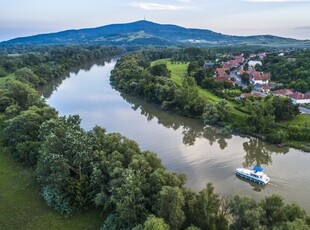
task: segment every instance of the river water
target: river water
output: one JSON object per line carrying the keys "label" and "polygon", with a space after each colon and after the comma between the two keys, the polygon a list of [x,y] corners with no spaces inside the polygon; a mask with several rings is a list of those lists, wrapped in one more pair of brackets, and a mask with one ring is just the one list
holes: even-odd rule
{"label": "river water", "polygon": [[[235,194],[244,195],[258,199],[274,193],[280,194],[284,197],[286,202],[296,202],[310,212],[310,198],[308,194],[310,190],[310,154],[291,148],[280,148],[254,138],[243,137],[235,135],[229,138],[225,138],[217,133],[215,128],[207,127],[203,128],[202,122],[192,119],[186,118],[167,112],[161,111],[158,106],[149,104],[139,99],[121,93],[111,88],[109,80],[110,72],[116,64],[114,60],[97,65],[87,66],[70,74],[68,78],[59,78],[42,89],[43,96],[47,99],[47,103],[58,110],[60,115],[79,114],[82,119],[82,127],[89,131],[96,125],[102,126],[109,132],[118,132],[127,137],[136,141],[143,150],[155,151],[168,170],[187,174],[187,186],[196,191],[202,190],[209,181],[214,184],[217,192],[225,196],[230,196]],[[246,167],[250,168],[259,163],[272,180],[267,186],[259,186],[240,179],[235,176],[235,169],[239,167]]]}

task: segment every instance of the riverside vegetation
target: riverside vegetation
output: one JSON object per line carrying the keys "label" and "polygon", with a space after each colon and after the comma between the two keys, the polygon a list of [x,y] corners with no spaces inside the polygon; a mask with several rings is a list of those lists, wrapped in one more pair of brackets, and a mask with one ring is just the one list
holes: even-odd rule
{"label": "riverside vegetation", "polygon": [[[213,186],[209,184],[197,194],[184,186],[186,179],[186,175],[168,172],[154,152],[141,151],[137,143],[117,133],[108,134],[102,127],[94,127],[90,132],[81,129],[79,116],[59,117],[54,109],[49,107],[34,88],[38,83],[48,81],[49,77],[36,71],[39,65],[45,65],[59,70],[63,63],[79,63],[80,48],[74,47],[50,48],[47,52],[30,55],[34,57],[47,55],[49,58],[33,63],[23,63],[29,60],[23,54],[8,58],[2,58],[1,67],[10,76],[4,75],[8,79],[1,84],[0,108],[1,116],[1,159],[16,167],[16,170],[25,170],[11,162],[8,154],[26,167],[29,174],[35,176],[46,204],[66,216],[89,212],[99,213],[102,217],[102,229],[247,229],[310,229],[310,219],[302,208],[294,204],[285,204],[280,196],[274,195],[258,201],[248,198],[236,196],[231,199],[226,199],[216,194]],[[181,85],[175,84],[169,77],[169,71],[163,66],[150,67],[150,63],[136,53],[121,59],[113,72],[112,81],[115,85],[117,76],[124,77],[120,82],[124,88],[129,83],[136,92],[144,92],[147,99],[153,101],[165,99],[162,108],[172,108],[187,116],[198,117],[205,111],[204,100],[194,88],[196,82],[190,77]],[[99,50],[104,51],[99,58],[119,54],[121,50],[101,47],[93,48],[84,47],[83,50],[91,56]],[[7,210],[1,209],[0,221],[6,224],[7,229],[14,228],[14,219],[6,223]],[[217,120],[225,120],[227,115],[226,110],[226,102],[221,102],[215,108],[224,112]],[[84,217],[89,229],[98,226],[97,213],[95,219]],[[37,218],[30,218],[34,223],[27,224],[28,228],[47,228],[44,222],[39,225],[35,222]],[[134,77],[140,77],[141,81],[149,83],[145,89],[134,83]],[[10,182],[0,177],[0,191],[5,190]],[[8,60],[18,67],[10,69],[2,64]],[[58,50],[64,53],[58,60],[52,53]],[[31,210],[25,210],[29,216],[39,214]],[[3,171],[9,177],[12,170],[8,169]],[[63,221],[65,227],[65,219],[55,218],[55,221]],[[80,220],[72,219],[72,226]],[[49,227],[58,227],[53,223],[49,223]],[[29,197],[30,191],[26,191],[25,198]],[[56,77],[56,73],[52,72],[50,77]],[[81,229],[87,228],[79,223]],[[25,190],[33,188],[25,186]],[[22,70],[27,65],[27,71]],[[34,180],[31,175],[29,181]],[[14,201],[14,194],[10,199]],[[24,199],[22,195],[17,199]],[[24,220],[19,220],[21,225]],[[35,188],[33,192],[39,192]],[[70,70],[65,68],[64,72]]]}
{"label": "riverside vegetation", "polygon": [[[167,59],[158,59],[151,53],[146,52],[134,53],[121,58],[112,72],[111,80],[112,84],[117,88],[131,94],[141,97],[150,102],[159,104],[163,110],[172,110],[184,116],[202,119],[206,125],[219,125],[224,127],[224,132],[232,130],[256,136],[274,143],[281,143],[285,142],[290,145],[299,148],[305,149],[309,148],[308,144],[310,140],[310,130],[307,124],[310,120],[304,115],[299,115],[298,107],[288,98],[268,96],[259,100],[252,98],[236,102],[235,97],[241,93],[240,89],[227,82],[216,82],[213,77],[213,70],[202,67],[204,61],[203,57],[215,58],[205,53],[203,49],[193,48],[187,48],[180,52],[176,52]],[[303,118],[305,123],[301,125],[295,125],[294,118],[299,119]]]}

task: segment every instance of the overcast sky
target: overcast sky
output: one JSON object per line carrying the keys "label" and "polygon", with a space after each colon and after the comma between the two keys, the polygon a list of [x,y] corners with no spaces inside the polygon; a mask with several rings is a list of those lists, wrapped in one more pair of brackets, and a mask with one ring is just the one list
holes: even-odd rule
{"label": "overcast sky", "polygon": [[208,29],[226,34],[241,35],[269,34],[302,39],[310,39],[310,0],[150,0],[131,0],[133,1],[109,0],[0,0],[0,41],[22,36],[61,31],[63,30],[96,27],[116,23],[123,23],[141,20],[145,17],[147,20],[164,24],[174,24],[190,28],[199,28]]}

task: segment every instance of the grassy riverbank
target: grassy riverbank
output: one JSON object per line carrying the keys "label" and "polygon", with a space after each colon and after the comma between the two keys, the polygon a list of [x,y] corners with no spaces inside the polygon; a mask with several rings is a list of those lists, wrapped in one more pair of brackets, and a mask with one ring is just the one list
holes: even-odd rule
{"label": "grassy riverbank", "polygon": [[5,154],[0,146],[0,219],[1,229],[11,230],[12,229],[67,229],[99,229],[103,220],[99,215],[99,213],[93,211],[75,215],[71,217],[65,217],[51,208],[47,206],[40,194],[40,190],[33,171],[31,168],[24,167]]}

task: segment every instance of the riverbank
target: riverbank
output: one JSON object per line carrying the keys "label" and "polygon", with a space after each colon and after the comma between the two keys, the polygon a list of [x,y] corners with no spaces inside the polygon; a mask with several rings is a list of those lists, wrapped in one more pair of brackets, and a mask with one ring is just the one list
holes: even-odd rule
{"label": "riverbank", "polygon": [[[162,64],[166,64],[169,71],[171,71],[171,79],[178,85],[182,85],[183,78],[187,76],[187,69],[189,63],[185,63],[177,62],[173,63],[168,59],[158,59],[160,60],[152,61],[151,66]],[[302,127],[310,127],[310,115],[306,114],[299,114],[289,121],[283,121],[278,123],[281,125]],[[232,101],[228,101],[228,104],[231,108],[230,112],[234,118],[239,121],[244,121],[248,115],[238,109],[238,105]],[[209,101],[216,102],[221,101],[219,100],[223,99],[215,95],[211,92],[196,85],[195,88],[198,92],[201,97]],[[310,146],[307,141],[287,140],[286,139],[285,144],[291,147],[303,150],[303,151],[310,152]],[[249,135],[260,138],[268,142],[268,138],[265,138],[261,135],[254,133],[248,133]]]}

